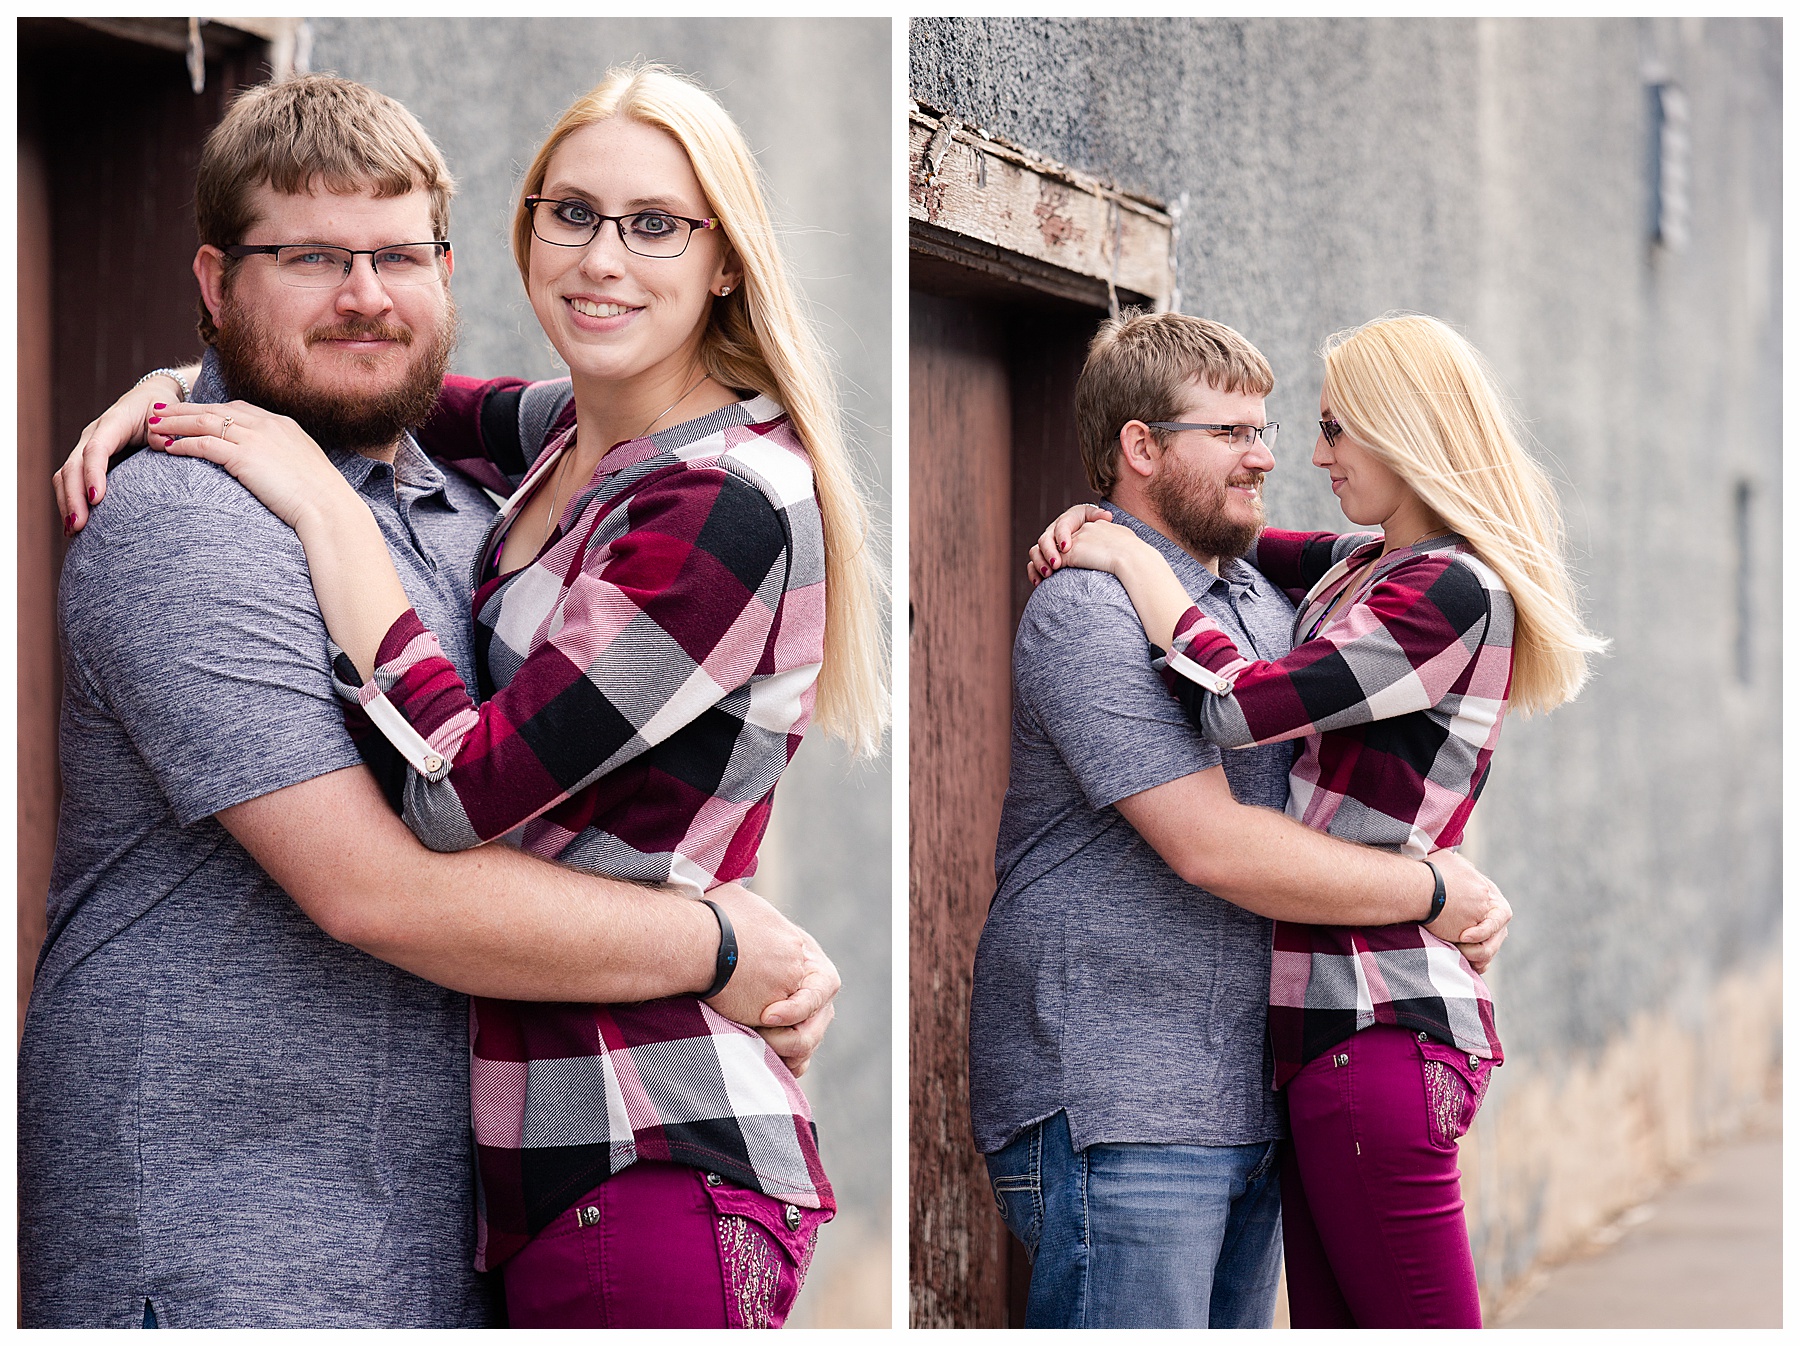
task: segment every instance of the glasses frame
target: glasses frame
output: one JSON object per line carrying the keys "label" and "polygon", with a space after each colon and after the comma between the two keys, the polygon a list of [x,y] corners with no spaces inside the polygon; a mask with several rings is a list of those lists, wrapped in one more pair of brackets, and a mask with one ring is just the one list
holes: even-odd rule
{"label": "glasses frame", "polygon": [[[451,254],[451,244],[446,240],[430,240],[416,243],[391,243],[375,249],[351,249],[337,245],[317,243],[295,243],[276,245],[258,245],[236,244],[219,249],[226,256],[235,260],[257,255],[277,256],[283,250],[294,248],[305,248],[349,254],[349,261],[345,266],[343,275],[334,286],[304,286],[287,279],[282,282],[293,288],[332,289],[340,287],[352,275],[356,256],[370,256],[371,269],[379,279],[381,274],[376,258],[379,254],[398,248],[428,247],[438,249],[440,259],[447,259]],[[281,279],[279,267],[276,275]]]}
{"label": "glasses frame", "polygon": [[[575,204],[591,211],[587,203],[575,198],[552,198],[533,195],[523,199],[530,216],[532,236],[551,246],[582,248],[590,247],[606,222],[614,223],[622,245],[635,255],[658,260],[673,260],[685,254],[696,230],[720,230],[718,218],[695,219],[662,209],[649,209],[618,216],[598,215],[592,231],[583,243],[566,243],[544,237],[537,229],[536,207],[540,204]],[[664,255],[643,253],[632,246],[625,233],[624,221],[651,214],[681,221],[691,226],[680,252]]]}
{"label": "glasses frame", "polygon": [[1334,418],[1321,418],[1318,423],[1322,434],[1326,441],[1328,447],[1335,447],[1338,438],[1345,433],[1341,424]]}
{"label": "glasses frame", "polygon": [[1265,447],[1272,450],[1274,438],[1279,430],[1279,422],[1269,422],[1265,425],[1167,422],[1145,422],[1150,428],[1168,431],[1198,430],[1231,432],[1233,439],[1239,430],[1251,431],[1250,439],[1242,447],[1241,451],[1248,451],[1255,440],[1260,439]]}

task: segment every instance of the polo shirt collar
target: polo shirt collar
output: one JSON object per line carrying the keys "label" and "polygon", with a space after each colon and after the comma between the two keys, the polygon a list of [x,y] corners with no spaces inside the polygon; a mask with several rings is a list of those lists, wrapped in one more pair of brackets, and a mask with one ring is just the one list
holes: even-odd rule
{"label": "polo shirt collar", "polygon": [[1101,505],[1112,512],[1115,522],[1127,527],[1158,550],[1191,593],[1199,593],[1216,586],[1222,586],[1234,601],[1253,591],[1260,574],[1241,558],[1222,559],[1217,576],[1170,538],[1112,501],[1103,499]]}
{"label": "polo shirt collar", "polygon": [[[392,469],[402,488],[414,499],[437,495],[451,508],[457,507],[445,490],[446,480],[442,470],[420,449],[410,432],[405,432],[399,440]],[[377,467],[388,467],[362,454],[326,444],[320,446],[336,468],[359,493],[364,491]],[[209,347],[203,354],[200,374],[193,387],[192,400],[197,403],[215,403],[233,400],[224,380],[215,350]]]}

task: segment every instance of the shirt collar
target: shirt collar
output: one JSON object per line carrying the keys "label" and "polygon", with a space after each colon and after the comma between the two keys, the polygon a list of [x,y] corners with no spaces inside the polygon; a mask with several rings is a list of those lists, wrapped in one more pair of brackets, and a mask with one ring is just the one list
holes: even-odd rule
{"label": "shirt collar", "polygon": [[1159,551],[1191,594],[1197,594],[1222,584],[1234,601],[1254,588],[1260,573],[1241,558],[1221,559],[1217,576],[1188,552],[1161,532],[1110,500],[1102,500],[1102,507],[1111,511],[1115,522],[1127,527]]}
{"label": "shirt collar", "polygon": [[1379,534],[1357,547],[1345,556],[1339,564],[1349,570],[1373,560],[1377,560],[1376,574],[1385,573],[1412,556],[1437,550],[1452,549],[1466,544],[1462,536],[1452,531],[1422,539],[1408,546],[1397,548],[1385,555],[1380,554],[1385,541]]}
{"label": "shirt collar", "polygon": [[[403,487],[420,497],[444,493],[446,485],[445,473],[418,446],[411,433],[403,433],[397,447],[394,464],[395,473]],[[445,502],[454,508],[454,503],[446,493]]]}
{"label": "shirt collar", "polygon": [[761,424],[777,420],[785,413],[780,405],[766,396],[758,394],[746,399],[731,403],[703,416],[671,426],[650,435],[620,442],[612,446],[602,458],[597,469],[601,475],[611,475],[666,452],[673,451],[734,426]]}
{"label": "shirt collar", "polygon": [[[445,492],[446,480],[442,471],[420,449],[410,432],[405,432],[399,441],[392,470],[402,486],[417,498]],[[232,400],[232,394],[225,383],[215,350],[210,347],[203,354],[200,374],[193,387],[192,400],[197,403],[216,403]],[[362,491],[378,466],[378,460],[322,443],[322,448],[331,462],[355,489]],[[454,501],[445,493],[444,502],[454,507]]]}

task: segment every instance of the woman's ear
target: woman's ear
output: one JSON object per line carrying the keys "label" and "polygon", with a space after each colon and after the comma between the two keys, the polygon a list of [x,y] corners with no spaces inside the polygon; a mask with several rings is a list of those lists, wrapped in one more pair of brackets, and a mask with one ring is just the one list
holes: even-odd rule
{"label": "woman's ear", "polygon": [[712,292],[716,295],[724,296],[738,289],[742,283],[742,267],[735,250],[728,248],[715,273],[711,286]]}

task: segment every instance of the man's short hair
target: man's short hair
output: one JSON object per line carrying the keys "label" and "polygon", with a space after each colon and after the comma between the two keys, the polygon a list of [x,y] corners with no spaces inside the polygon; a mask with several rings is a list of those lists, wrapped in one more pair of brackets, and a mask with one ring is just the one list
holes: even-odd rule
{"label": "man's short hair", "polygon": [[[396,101],[364,85],[334,75],[308,74],[250,88],[239,95],[203,145],[196,186],[196,223],[200,242],[221,248],[239,243],[256,222],[250,194],[264,182],[277,192],[297,195],[323,189],[344,194],[366,192],[378,197],[398,197],[419,189],[429,193],[434,238],[448,238],[450,200],[456,186],[443,156],[418,121]],[[201,337],[210,345],[216,331],[203,303],[200,320]]]}
{"label": "man's short hair", "polygon": [[1076,417],[1082,460],[1091,487],[1104,497],[1116,486],[1119,473],[1120,431],[1130,420],[1169,421],[1179,415],[1188,383],[1198,377],[1220,392],[1246,392],[1266,397],[1275,383],[1268,361],[1241,334],[1221,323],[1177,313],[1151,313],[1129,309],[1103,323],[1093,338],[1076,389]]}

